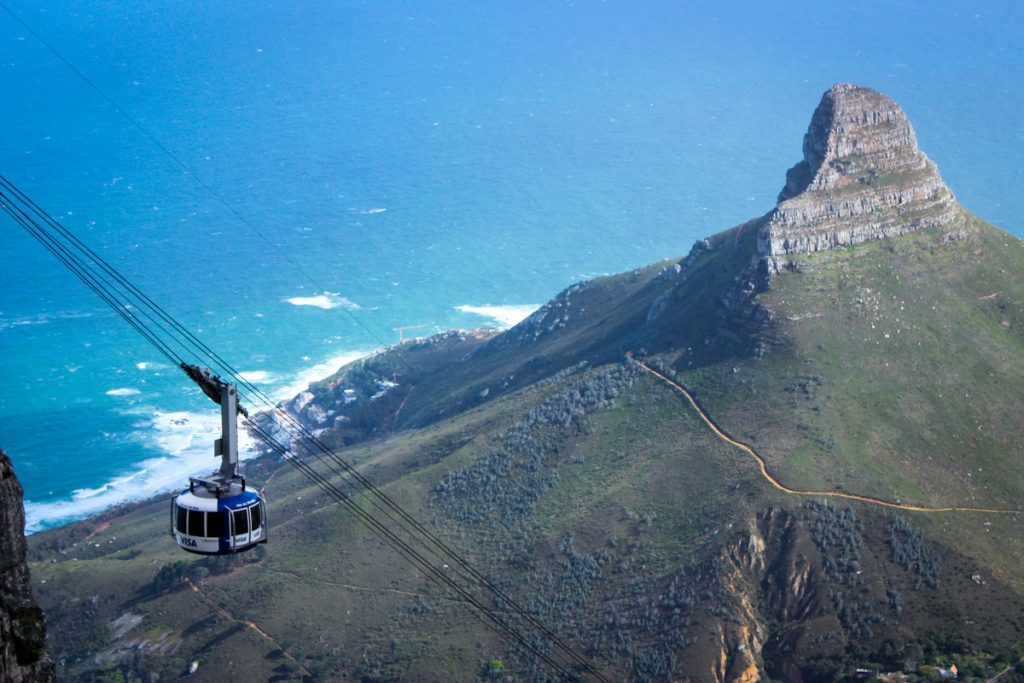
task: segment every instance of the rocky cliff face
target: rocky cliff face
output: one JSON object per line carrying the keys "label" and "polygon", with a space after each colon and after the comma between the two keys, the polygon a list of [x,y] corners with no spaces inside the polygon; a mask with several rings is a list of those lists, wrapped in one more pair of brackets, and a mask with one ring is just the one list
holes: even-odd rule
{"label": "rocky cliff face", "polygon": [[759,235],[758,253],[777,268],[779,255],[813,252],[935,227],[954,227],[963,221],[963,214],[949,189],[943,182],[934,163],[918,149],[914,130],[902,109],[890,98],[871,89],[849,84],[838,84],[826,92],[814,113],[803,143],[804,159],[789,170],[775,210],[769,216]]}
{"label": "rocky cliff face", "polygon": [[0,450],[0,682],[56,681],[53,664],[46,658],[44,650],[46,630],[44,615],[34,600],[31,591],[24,533],[23,491],[6,454]]}

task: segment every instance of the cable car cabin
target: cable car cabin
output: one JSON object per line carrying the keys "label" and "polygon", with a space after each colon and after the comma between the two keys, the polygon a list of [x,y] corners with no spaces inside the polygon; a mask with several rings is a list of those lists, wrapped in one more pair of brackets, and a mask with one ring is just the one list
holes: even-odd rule
{"label": "cable car cabin", "polygon": [[208,555],[217,555],[241,552],[267,542],[266,503],[257,492],[245,489],[244,482],[231,482],[228,492],[219,494],[193,482],[186,489],[172,499],[171,512],[172,533],[180,548],[193,553]]}
{"label": "cable car cabin", "polygon": [[206,395],[221,406],[221,437],[214,441],[214,455],[221,458],[221,469],[208,478],[190,478],[188,487],[171,500],[171,531],[178,545],[188,552],[207,555],[221,555],[245,551],[267,541],[266,504],[260,493],[246,490],[245,481],[238,473],[238,454],[237,413],[248,417],[248,413],[239,405],[235,386],[221,380],[208,369],[182,363],[181,367],[191,379],[197,383]]}

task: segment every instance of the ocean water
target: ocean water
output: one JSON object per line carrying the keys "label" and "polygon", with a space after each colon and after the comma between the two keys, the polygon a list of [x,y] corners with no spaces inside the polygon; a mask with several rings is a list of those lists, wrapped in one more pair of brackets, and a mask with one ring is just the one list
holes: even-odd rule
{"label": "ocean water", "polygon": [[[926,150],[965,206],[1018,236],[1024,234],[1024,6],[1016,2],[578,2],[183,2],[6,0],[12,10],[215,192],[213,196],[11,16],[0,9],[0,170],[268,393],[285,398],[352,358],[397,340],[399,325],[418,335],[453,327],[510,325],[570,283],[685,253],[694,240],[770,210],[788,167],[800,158],[801,137],[823,90],[848,80],[882,90],[904,105]],[[0,222],[0,445],[11,455],[25,488],[31,531],[58,525],[123,501],[170,489],[191,474],[212,470],[217,408],[5,216]]]}

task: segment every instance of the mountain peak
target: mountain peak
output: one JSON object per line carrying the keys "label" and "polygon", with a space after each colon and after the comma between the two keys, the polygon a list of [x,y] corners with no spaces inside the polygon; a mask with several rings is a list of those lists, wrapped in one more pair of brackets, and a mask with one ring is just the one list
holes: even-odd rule
{"label": "mountain peak", "polygon": [[927,159],[920,153],[912,126],[901,107],[889,97],[865,87],[843,83],[834,86],[826,91],[814,113],[803,141],[804,159],[787,172],[786,185],[777,197],[780,204],[806,191],[824,191],[840,189],[860,180],[858,172],[919,170],[925,167]]}
{"label": "mountain peak", "polygon": [[762,255],[805,253],[877,239],[956,222],[963,216],[952,194],[942,180],[934,163],[918,149],[915,133],[903,109],[888,96],[866,87],[843,83],[826,90],[813,115],[803,142],[803,159],[786,173],[786,184],[778,196],[778,205],[763,229],[759,249]]}

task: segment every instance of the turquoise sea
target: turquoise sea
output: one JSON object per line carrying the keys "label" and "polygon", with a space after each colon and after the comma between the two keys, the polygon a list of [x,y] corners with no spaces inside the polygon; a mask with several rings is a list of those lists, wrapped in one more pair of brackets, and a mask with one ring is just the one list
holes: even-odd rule
{"label": "turquoise sea", "polygon": [[[884,91],[905,106],[924,148],[965,206],[1016,235],[1024,235],[1024,9],[1020,2],[536,2],[461,2],[5,0],[0,10],[0,171],[269,393],[284,398],[353,356],[398,340],[394,327],[418,325],[413,335],[454,327],[507,324],[575,281],[686,253],[694,240],[770,210],[823,90],[848,80]],[[25,486],[30,529],[45,528],[178,485],[188,475],[211,469],[216,407],[5,216],[0,221],[0,438]],[[210,187],[214,197],[33,35],[33,30]]]}

